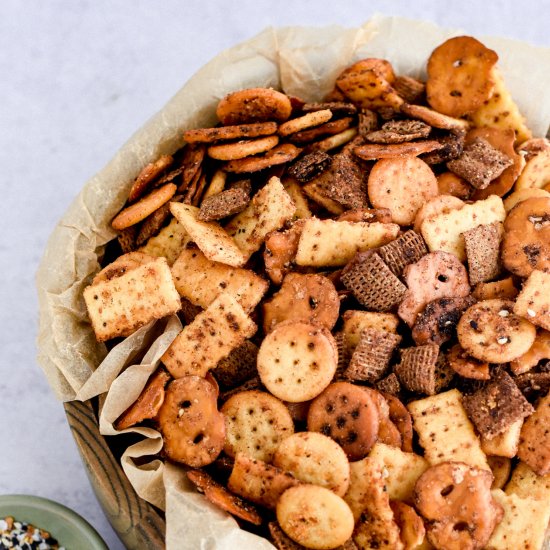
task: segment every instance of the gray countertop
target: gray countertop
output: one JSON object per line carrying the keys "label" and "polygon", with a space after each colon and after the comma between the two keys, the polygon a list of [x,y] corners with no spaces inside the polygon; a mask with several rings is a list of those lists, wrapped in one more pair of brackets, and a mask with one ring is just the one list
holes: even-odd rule
{"label": "gray countertop", "polygon": [[0,493],[28,493],[52,498],[76,510],[96,527],[112,550],[123,548],[105,519],[89,485],[60,404],[53,397],[37,364],[35,347],[37,304],[34,288],[34,274],[50,231],[86,180],[96,173],[135,130],[164,104],[196,70],[223,49],[252,36],[269,25],[323,25],[335,23],[356,27],[376,12],[431,20],[444,26],[462,28],[469,34],[495,34],[526,40],[538,45],[550,46],[547,24],[550,17],[550,3],[542,1],[444,2],[440,0],[392,1],[243,0],[234,2],[214,0],[117,1],[97,0],[0,0],[0,259],[1,263],[0,310]]}

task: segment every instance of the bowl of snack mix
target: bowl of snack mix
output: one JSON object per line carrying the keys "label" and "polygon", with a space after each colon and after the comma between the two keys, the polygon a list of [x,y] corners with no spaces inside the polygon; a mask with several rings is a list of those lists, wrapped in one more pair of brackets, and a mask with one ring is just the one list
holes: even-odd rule
{"label": "bowl of snack mix", "polygon": [[44,498],[27,495],[2,495],[0,499],[0,549],[40,550],[66,550],[76,548],[83,550],[108,550],[100,536],[90,524],[75,512],[60,504]]}
{"label": "bowl of snack mix", "polygon": [[[370,549],[542,549],[550,515],[550,142],[545,138],[550,122],[550,101],[529,102],[529,94],[545,93],[544,77],[530,78],[524,60],[533,58],[550,73],[550,52],[515,42],[475,38],[392,18],[377,18],[358,30],[313,29],[270,30],[213,60],[89,182],[52,237],[38,277],[42,313],[41,358],[54,388],[65,403],[68,420],[101,503],[128,548],[187,548]],[[417,45],[407,49],[404,34]]]}

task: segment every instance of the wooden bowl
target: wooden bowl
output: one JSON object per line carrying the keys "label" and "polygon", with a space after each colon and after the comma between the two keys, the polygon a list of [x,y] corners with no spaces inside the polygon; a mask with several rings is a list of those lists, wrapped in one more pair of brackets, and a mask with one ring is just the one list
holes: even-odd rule
{"label": "wooden bowl", "polygon": [[70,428],[76,443],[94,492],[109,522],[127,548],[131,550],[160,550],[165,548],[165,521],[161,512],[138,496],[125,475],[119,460],[108,445],[104,436],[99,433],[98,418],[92,402],[82,402],[74,401],[63,404]]}

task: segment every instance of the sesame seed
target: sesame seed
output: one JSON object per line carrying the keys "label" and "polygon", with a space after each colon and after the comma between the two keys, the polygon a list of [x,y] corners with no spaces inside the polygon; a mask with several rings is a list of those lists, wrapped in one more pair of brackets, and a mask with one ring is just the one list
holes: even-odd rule
{"label": "sesame seed", "polygon": [[537,316],[536,315],[535,311],[534,311],[531,309],[527,309],[527,312],[528,316],[533,317]]}
{"label": "sesame seed", "polygon": [[509,343],[509,341],[510,341],[508,337],[501,337],[497,339],[497,342],[502,345]]}

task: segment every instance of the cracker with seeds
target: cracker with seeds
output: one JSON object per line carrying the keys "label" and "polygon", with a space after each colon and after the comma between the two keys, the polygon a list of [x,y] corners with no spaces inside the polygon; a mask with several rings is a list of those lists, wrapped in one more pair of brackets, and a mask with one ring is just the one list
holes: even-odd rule
{"label": "cracker with seeds", "polygon": [[225,417],[226,429],[226,435],[224,449],[225,453],[232,457],[241,452],[252,458],[271,462],[278,447],[285,439],[294,433],[294,426],[292,418],[286,406],[276,398],[267,392],[253,390],[235,394],[225,402],[221,410]]}
{"label": "cracker with seeds", "polygon": [[254,196],[248,207],[229,222],[225,228],[228,234],[233,237],[234,241],[247,259],[260,248],[268,233],[279,229],[295,215],[296,207],[291,198],[284,188],[279,178],[273,176]]}
{"label": "cracker with seeds", "polygon": [[390,446],[378,441],[373,447],[367,459],[380,467],[388,473],[385,479],[386,486],[390,500],[398,500],[413,504],[414,487],[415,483],[422,473],[428,469],[429,465],[427,461],[423,457],[411,452],[405,452],[393,446]]}
{"label": "cracker with seeds", "polygon": [[550,273],[546,273],[535,269],[524,283],[521,291],[516,300],[514,307],[514,313],[528,319],[531,323],[550,331]]}
{"label": "cracker with seeds", "polygon": [[356,222],[337,221],[326,219],[310,218],[306,220],[300,239],[296,259],[297,265],[323,267],[344,265],[352,259],[356,252],[363,251],[380,246],[396,238],[400,227],[395,224]]}
{"label": "cracker with seeds", "polygon": [[254,334],[257,328],[255,324],[248,316],[236,299],[230,293],[222,293],[210,304],[206,310],[198,314],[193,321],[182,330],[162,357],[162,361],[174,378],[190,375],[204,376],[211,369],[215,367],[217,363]]}
{"label": "cracker with seeds", "polygon": [[520,461],[515,467],[508,483],[505,489],[506,494],[514,494],[522,498],[527,497],[547,502],[550,501],[550,474],[539,476],[526,464]]}
{"label": "cracker with seeds", "polygon": [[499,222],[494,222],[491,224],[483,224],[475,227],[463,233],[465,248],[468,264],[468,269],[470,284],[474,285],[478,283],[493,280],[499,275],[501,268],[499,257],[500,253],[500,244],[503,234],[503,225]]}
{"label": "cracker with seeds", "polygon": [[373,383],[382,378],[388,369],[393,352],[402,339],[399,335],[366,327],[361,333],[359,343],[355,349],[348,367],[344,374],[347,379],[358,381],[364,381]]}
{"label": "cracker with seeds", "polygon": [[277,503],[282,495],[288,488],[299,485],[301,483],[290,474],[283,471],[263,461],[249,457],[243,453],[237,453],[234,464],[227,486],[229,490],[252,502],[273,510],[276,508]]}
{"label": "cracker with seeds", "polygon": [[343,283],[354,295],[359,302],[367,308],[376,311],[386,312],[391,310],[401,301],[407,290],[405,286],[390,270],[377,253],[372,253],[363,261],[357,261],[347,267],[341,278]]}
{"label": "cracker with seeds", "polygon": [[179,296],[175,287],[170,270],[165,258],[157,258],[145,256],[145,261],[138,266],[108,280],[102,281],[87,287],[83,293],[88,312],[97,340],[101,342],[120,336],[128,336],[151,321],[176,313],[181,307]]}
{"label": "cracker with seeds", "polygon": [[409,403],[408,408],[413,418],[414,428],[418,435],[420,444],[424,450],[424,456],[429,463],[433,465],[448,461],[462,462],[486,470],[490,469],[477,436],[462,404],[462,395],[456,388],[446,392]]}
{"label": "cracker with seeds", "polygon": [[172,274],[177,289],[180,295],[190,300],[192,304],[207,308],[217,296],[224,292],[228,293],[236,298],[245,311],[250,312],[256,307],[267,290],[269,285],[267,281],[252,271],[247,269],[230,266],[226,264],[209,260],[198,248],[185,248],[172,267]]}
{"label": "cracker with seeds", "polygon": [[485,439],[490,440],[506,431],[514,423],[532,414],[534,410],[517,387],[512,378],[504,371],[500,371],[487,385],[474,393],[463,398],[463,405],[466,412],[478,431]]}
{"label": "cracker with seeds", "polygon": [[503,222],[506,217],[506,212],[501,198],[493,195],[486,199],[467,204],[461,208],[437,215],[426,220],[422,223],[421,230],[422,235],[430,251],[442,251],[454,254],[459,260],[464,261],[466,257],[463,233],[481,224],[489,224],[495,222]]}
{"label": "cracker with seeds", "polygon": [[246,257],[231,237],[217,223],[211,222],[203,222],[198,219],[199,209],[191,205],[179,203],[171,203],[170,207],[173,214],[178,220],[193,240],[209,260],[223,263],[235,267],[241,267],[246,261]]}
{"label": "cracker with seeds", "polygon": [[550,519],[550,500],[543,502],[528,497],[522,498],[515,494],[507,495],[501,490],[496,489],[491,492],[494,498],[504,508],[504,516],[493,532],[486,546],[487,550],[509,550],[513,549],[532,550],[540,550],[543,546],[547,526]]}
{"label": "cracker with seeds", "polygon": [[518,453],[518,457],[530,467],[537,474],[541,476],[546,475],[550,473],[550,431],[548,427],[550,423],[550,392],[544,398],[539,401],[535,411],[524,423],[521,432]]}

